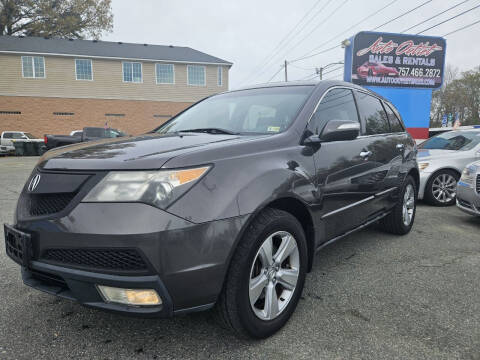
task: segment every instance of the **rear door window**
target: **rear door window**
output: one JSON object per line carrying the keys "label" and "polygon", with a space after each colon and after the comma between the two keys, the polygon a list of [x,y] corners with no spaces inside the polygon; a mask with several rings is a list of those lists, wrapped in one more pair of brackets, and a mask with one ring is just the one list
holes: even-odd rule
{"label": "rear door window", "polygon": [[403,132],[404,128],[400,120],[394,112],[393,110],[388,103],[384,102],[383,101],[384,106],[390,126],[391,130],[391,132]]}
{"label": "rear door window", "polygon": [[336,88],[328,91],[321,101],[311,119],[308,128],[314,134],[319,135],[328,121],[333,120],[345,120],[358,121],[358,116],[352,91],[350,89],[340,88]]}
{"label": "rear door window", "polygon": [[368,94],[361,92],[356,91],[356,95],[362,126],[364,130],[364,134],[367,135],[385,134],[391,132],[387,117],[380,100]]}

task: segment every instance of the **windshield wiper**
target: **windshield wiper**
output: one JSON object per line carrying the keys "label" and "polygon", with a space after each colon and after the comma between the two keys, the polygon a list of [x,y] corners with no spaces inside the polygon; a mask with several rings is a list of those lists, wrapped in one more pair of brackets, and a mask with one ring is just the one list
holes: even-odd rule
{"label": "windshield wiper", "polygon": [[237,135],[240,133],[232,131],[226,129],[218,128],[200,128],[196,129],[193,129],[181,130],[177,132],[200,132],[212,134],[220,134]]}

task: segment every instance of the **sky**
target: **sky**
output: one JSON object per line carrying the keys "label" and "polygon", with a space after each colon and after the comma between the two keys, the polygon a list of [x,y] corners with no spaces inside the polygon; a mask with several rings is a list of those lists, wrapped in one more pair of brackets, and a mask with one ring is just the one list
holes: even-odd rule
{"label": "sky", "polygon": [[[426,0],[245,0],[238,1],[216,0],[187,1],[183,0],[113,0],[114,27],[113,32],[102,36],[103,40],[190,47],[233,63],[229,76],[229,88],[233,89],[251,84],[283,80],[284,73],[281,67],[285,60],[291,61],[309,54],[333,47],[330,51],[288,65],[288,80],[298,80],[315,77],[315,68],[343,60],[344,51],[340,45],[341,41],[360,31],[371,30],[380,25],[387,23],[375,31],[400,32],[460,3],[460,5],[408,31],[408,33],[417,33],[456,15],[480,5],[480,0],[431,0],[416,10],[396,20],[390,21],[401,14],[426,2]],[[480,22],[469,28],[447,36],[446,63],[465,71],[480,65]],[[480,6],[473,10],[423,33],[422,35],[441,36],[474,22],[480,20]],[[342,66],[331,65],[325,72],[324,78],[342,79],[342,70],[332,71]],[[363,20],[361,24],[353,26]]]}

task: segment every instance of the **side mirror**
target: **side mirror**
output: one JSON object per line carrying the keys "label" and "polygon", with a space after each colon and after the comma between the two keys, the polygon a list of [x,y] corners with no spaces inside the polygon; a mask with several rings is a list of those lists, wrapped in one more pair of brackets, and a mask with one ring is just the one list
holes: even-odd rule
{"label": "side mirror", "polygon": [[334,120],[329,121],[324,128],[320,135],[320,139],[322,142],[339,141],[343,141],[352,140],[358,137],[360,132],[360,125],[358,121],[344,120]]}

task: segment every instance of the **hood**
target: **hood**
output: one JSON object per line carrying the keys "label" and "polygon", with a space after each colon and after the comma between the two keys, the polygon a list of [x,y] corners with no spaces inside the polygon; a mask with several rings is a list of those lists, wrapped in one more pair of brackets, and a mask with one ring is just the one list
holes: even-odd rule
{"label": "hood", "polygon": [[111,139],[81,143],[50,150],[39,161],[39,167],[48,170],[123,170],[158,169],[172,158],[193,151],[200,151],[214,144],[241,141],[242,137],[234,135],[214,135],[202,133],[186,133],[181,135],[173,134],[146,134],[142,136]]}
{"label": "hood", "polygon": [[446,157],[452,157],[457,155],[463,152],[459,151],[452,150],[430,149],[418,149],[417,157],[417,161],[421,162],[422,161],[431,160],[442,159]]}

